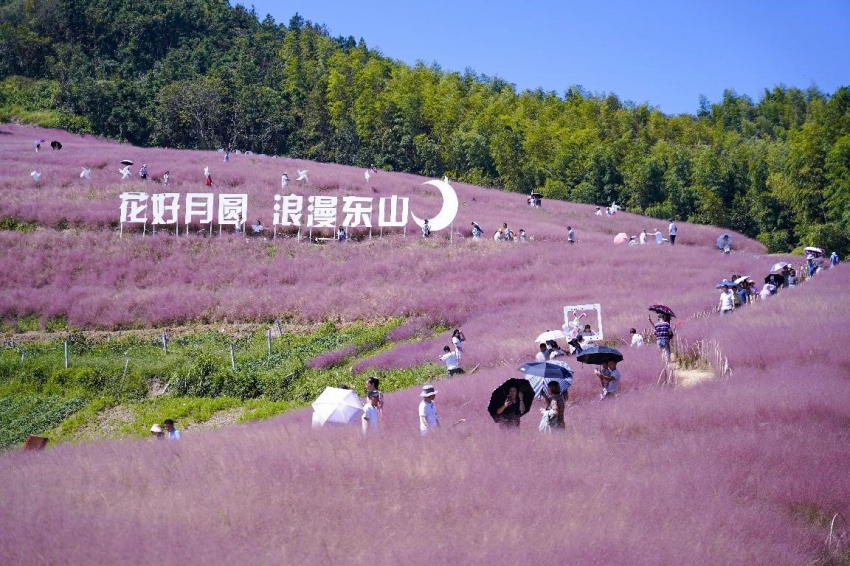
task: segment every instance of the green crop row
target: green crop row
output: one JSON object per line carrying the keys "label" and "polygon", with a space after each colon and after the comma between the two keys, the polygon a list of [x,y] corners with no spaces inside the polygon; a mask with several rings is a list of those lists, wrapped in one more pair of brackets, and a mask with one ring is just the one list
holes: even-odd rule
{"label": "green crop row", "polygon": [[[370,356],[392,347],[386,335],[403,321],[393,320],[383,324],[356,324],[342,329],[329,322],[310,333],[287,332],[272,338],[270,352],[267,332],[259,331],[233,336],[213,331],[170,337],[164,349],[161,337],[140,337],[135,335],[106,339],[75,332],[52,341],[7,347],[0,353],[0,450],[18,444],[29,434],[40,434],[50,430],[53,440],[83,440],[101,436],[95,426],[99,417],[119,406],[122,420],[110,426],[110,434],[120,436],[145,434],[151,422],[159,422],[168,416],[186,423],[205,423],[215,412],[232,411],[236,422],[270,417],[293,408],[307,406],[325,387],[344,384],[358,390],[364,389],[363,378],[353,375],[352,366],[362,357]],[[416,367],[368,373],[382,378],[382,389],[390,391],[424,383],[441,370],[434,363]],[[311,368],[311,359],[330,354],[329,362]],[[68,368],[65,364],[65,343],[68,349]]]}

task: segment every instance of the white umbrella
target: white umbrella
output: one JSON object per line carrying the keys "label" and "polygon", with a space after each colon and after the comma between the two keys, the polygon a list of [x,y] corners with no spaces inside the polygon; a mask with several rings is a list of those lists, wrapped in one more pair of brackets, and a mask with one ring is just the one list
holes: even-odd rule
{"label": "white umbrella", "polygon": [[346,424],[358,422],[363,414],[363,406],[357,394],[352,390],[343,389],[331,387],[327,387],[322,393],[311,405],[314,411],[313,422],[321,427],[328,422]]}
{"label": "white umbrella", "polygon": [[539,335],[533,342],[538,343],[546,342],[552,340],[562,339],[566,337],[565,333],[561,330],[549,330]]}

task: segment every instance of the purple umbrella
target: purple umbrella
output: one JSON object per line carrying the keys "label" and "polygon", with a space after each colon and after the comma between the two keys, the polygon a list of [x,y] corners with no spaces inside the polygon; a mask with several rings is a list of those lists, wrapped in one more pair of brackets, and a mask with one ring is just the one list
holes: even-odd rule
{"label": "purple umbrella", "polygon": [[671,317],[676,317],[672,310],[668,307],[660,304],[656,304],[649,307],[648,306],[648,310],[654,312],[658,314],[663,314],[667,315]]}

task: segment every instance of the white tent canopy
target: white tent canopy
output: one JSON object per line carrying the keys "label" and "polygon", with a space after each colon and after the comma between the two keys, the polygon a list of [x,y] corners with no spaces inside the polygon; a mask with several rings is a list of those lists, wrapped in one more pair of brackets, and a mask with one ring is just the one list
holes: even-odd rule
{"label": "white tent canopy", "polygon": [[328,386],[312,404],[313,412],[313,426],[324,426],[327,422],[346,424],[359,422],[363,414],[363,406],[357,394],[352,390],[342,389]]}

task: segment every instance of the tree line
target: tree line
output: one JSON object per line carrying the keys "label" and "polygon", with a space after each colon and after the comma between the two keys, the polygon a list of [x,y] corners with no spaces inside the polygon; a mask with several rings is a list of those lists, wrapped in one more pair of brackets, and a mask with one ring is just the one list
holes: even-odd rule
{"label": "tree line", "polygon": [[666,115],[650,105],[621,101],[615,94],[593,93],[575,85],[563,93],[538,89],[519,92],[506,80],[473,72],[447,72],[436,64],[405,65],[351,37],[332,37],[326,27],[294,15],[286,25],[224,0],[0,0],[0,121],[17,120],[118,138],[140,145],[203,149],[225,148],[437,176],[523,193],[539,190],[545,197],[605,205],[614,201],[633,213],[718,225],[758,238],[772,251],[787,251],[803,245],[819,245],[846,255],[850,248],[850,89],[844,85],[831,94],[783,86],[766,87],[758,102],[729,90],[714,104],[701,96],[696,115]]}

